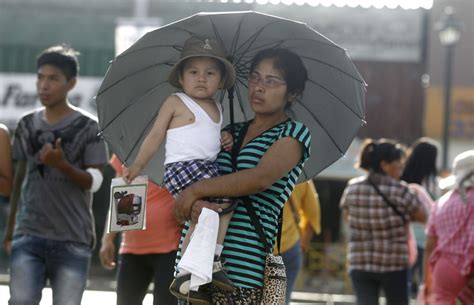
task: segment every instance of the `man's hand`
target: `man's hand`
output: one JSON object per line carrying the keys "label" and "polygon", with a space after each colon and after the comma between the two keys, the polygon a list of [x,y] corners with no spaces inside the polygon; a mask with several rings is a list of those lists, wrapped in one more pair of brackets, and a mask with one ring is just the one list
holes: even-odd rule
{"label": "man's hand", "polygon": [[61,142],[61,138],[58,138],[53,147],[53,144],[49,143],[44,144],[39,153],[39,157],[41,162],[47,166],[55,168],[59,168],[64,165],[66,161],[64,157],[64,153]]}
{"label": "man's hand", "polygon": [[221,131],[221,145],[224,150],[229,152],[230,151],[232,150],[233,144],[233,137],[230,132],[225,131]]}

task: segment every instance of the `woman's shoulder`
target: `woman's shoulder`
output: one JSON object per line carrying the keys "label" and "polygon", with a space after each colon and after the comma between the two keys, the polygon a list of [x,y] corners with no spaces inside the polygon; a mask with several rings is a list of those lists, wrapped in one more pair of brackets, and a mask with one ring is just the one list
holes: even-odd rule
{"label": "woman's shoulder", "polygon": [[292,120],[293,119],[289,119],[289,120],[279,125],[280,132],[282,137],[287,136],[289,136],[297,139],[303,142],[305,142],[309,143],[311,139],[311,134],[309,128],[301,122]]}
{"label": "woman's shoulder", "polygon": [[347,185],[349,186],[363,184],[361,183],[366,183],[367,179],[367,176],[365,175],[363,176],[355,177],[349,180]]}
{"label": "woman's shoulder", "polygon": [[299,121],[296,121],[292,119],[289,119],[281,125],[283,129],[295,129],[309,132],[309,128],[303,123]]}

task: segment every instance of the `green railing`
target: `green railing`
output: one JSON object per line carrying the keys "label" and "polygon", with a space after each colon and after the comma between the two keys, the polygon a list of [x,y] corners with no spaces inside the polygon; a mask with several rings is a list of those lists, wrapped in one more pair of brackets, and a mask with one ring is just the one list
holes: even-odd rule
{"label": "green railing", "polygon": [[[12,45],[0,45],[0,72],[19,73],[35,73],[36,68],[35,63],[36,58],[39,53],[48,46],[40,47],[42,46]],[[113,49],[91,49],[78,47],[77,49],[80,53],[79,59],[80,65],[80,75],[89,76],[103,76],[108,68],[109,62],[114,57],[114,53]]]}

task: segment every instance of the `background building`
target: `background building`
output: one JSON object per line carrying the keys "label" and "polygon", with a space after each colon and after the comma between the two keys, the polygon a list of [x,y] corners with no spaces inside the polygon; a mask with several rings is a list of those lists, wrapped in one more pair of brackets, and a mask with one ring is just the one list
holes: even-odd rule
{"label": "background building", "polygon": [[[420,136],[442,138],[444,66],[445,49],[441,46],[434,26],[446,6],[453,6],[458,17],[464,24],[461,38],[455,49],[453,75],[450,159],[459,151],[473,146],[474,134],[474,0],[413,0],[409,1],[361,0],[258,0],[223,0],[178,1],[156,0],[81,0],[0,0],[0,121],[13,128],[20,114],[39,105],[35,92],[35,57],[44,48],[57,43],[68,43],[80,51],[81,77],[72,97],[72,102],[90,111],[94,111],[93,97],[115,51],[115,28],[123,19],[139,16],[163,25],[201,11],[253,10],[306,22],[332,40],[347,49],[367,83],[366,117],[367,125],[363,127],[345,157],[319,175],[316,181],[322,204],[324,241],[338,240],[340,231],[338,201],[348,178],[358,174],[352,167],[363,137],[382,137],[395,138],[408,144]],[[102,234],[103,225],[108,206],[108,186],[106,182],[95,198],[94,208],[98,235]],[[110,178],[114,173],[108,168],[106,174]],[[0,221],[0,232],[3,229],[4,216]],[[8,206],[0,203],[4,211]]]}

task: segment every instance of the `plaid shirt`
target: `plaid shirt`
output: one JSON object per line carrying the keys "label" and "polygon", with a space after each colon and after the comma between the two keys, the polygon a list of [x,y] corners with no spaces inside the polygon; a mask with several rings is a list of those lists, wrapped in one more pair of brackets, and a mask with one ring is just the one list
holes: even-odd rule
{"label": "plaid shirt", "polygon": [[434,263],[438,259],[441,254],[448,254],[450,259],[455,265],[460,267],[461,274],[466,275],[473,271],[471,265],[474,264],[474,188],[467,193],[467,202],[463,201],[459,193],[455,191],[451,191],[440,198],[436,205],[432,209],[426,231],[428,236],[437,237],[437,244],[435,250],[430,258],[430,263]]}
{"label": "plaid shirt", "polygon": [[[341,200],[340,207],[347,211],[350,231],[348,250],[349,269],[370,272],[386,272],[402,270],[408,268],[408,258],[407,235],[403,221],[376,191],[374,187],[368,183],[367,176],[352,179],[344,191]],[[397,208],[404,215],[407,221],[411,220],[411,216],[421,205],[416,196],[405,183],[387,176],[378,174],[370,174],[371,180],[378,186],[380,190]]]}

